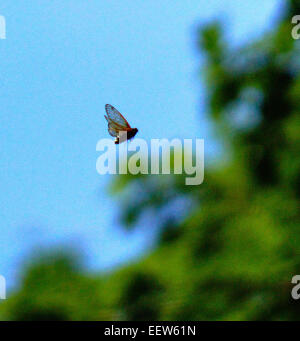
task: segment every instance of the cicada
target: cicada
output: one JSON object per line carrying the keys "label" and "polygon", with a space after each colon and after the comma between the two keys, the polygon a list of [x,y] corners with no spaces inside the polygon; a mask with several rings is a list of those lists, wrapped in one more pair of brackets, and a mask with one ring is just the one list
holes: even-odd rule
{"label": "cicada", "polygon": [[[108,116],[104,115],[108,123],[108,131],[111,136],[115,137],[115,144],[118,144],[131,139],[137,134],[138,130],[137,128],[131,128],[131,127],[127,121],[120,112],[111,105],[106,103],[105,108],[107,115]],[[126,138],[123,137],[126,136]]]}

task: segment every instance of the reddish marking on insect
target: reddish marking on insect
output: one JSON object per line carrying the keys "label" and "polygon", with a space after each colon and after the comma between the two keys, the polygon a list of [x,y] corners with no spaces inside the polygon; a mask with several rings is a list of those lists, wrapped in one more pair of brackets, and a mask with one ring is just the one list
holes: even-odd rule
{"label": "reddish marking on insect", "polygon": [[[120,112],[111,105],[106,103],[105,108],[107,115],[108,116],[104,115],[108,123],[108,131],[110,135],[116,138],[115,140],[115,144],[118,144],[131,139],[137,134],[138,130],[137,128],[131,128],[131,127],[127,121]],[[123,135],[122,137],[122,132],[126,132],[127,136],[127,138],[126,139]]]}

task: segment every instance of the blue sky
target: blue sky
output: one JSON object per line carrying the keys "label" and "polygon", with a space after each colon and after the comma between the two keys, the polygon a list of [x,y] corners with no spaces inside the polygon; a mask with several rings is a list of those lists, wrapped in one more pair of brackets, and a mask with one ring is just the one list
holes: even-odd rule
{"label": "blue sky", "polygon": [[27,255],[33,248],[64,244],[73,245],[81,250],[88,268],[95,271],[112,268],[142,254],[149,245],[151,239],[142,226],[131,233],[124,232],[117,221],[117,202],[109,196],[107,190],[110,177],[97,175],[95,166],[97,158],[96,144],[99,139],[108,136],[104,113],[104,105],[109,102],[125,114],[131,124],[139,128],[139,138],[206,138],[206,152],[213,157],[216,150],[204,112],[205,86],[199,81],[200,56],[196,48],[196,27],[218,17],[226,23],[227,36],[232,44],[239,44],[255,38],[271,27],[281,2],[273,0],[214,0],[208,1],[148,0],[144,1],[114,0],[98,1],[86,0],[60,1],[56,0],[38,1],[2,0],[0,6],[0,14],[6,17],[7,40],[0,40],[0,67],[1,71],[0,94],[0,133],[1,147],[0,170],[0,274],[6,276],[9,288],[15,284]]}

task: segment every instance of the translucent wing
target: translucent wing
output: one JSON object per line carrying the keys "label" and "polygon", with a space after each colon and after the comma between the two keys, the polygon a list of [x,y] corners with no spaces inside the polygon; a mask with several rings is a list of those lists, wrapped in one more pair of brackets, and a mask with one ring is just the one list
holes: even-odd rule
{"label": "translucent wing", "polygon": [[120,126],[113,121],[111,121],[105,114],[104,116],[108,123],[108,131],[111,136],[116,137],[120,134],[118,133],[123,130],[123,131],[129,129]]}
{"label": "translucent wing", "polygon": [[120,112],[111,105],[107,104],[106,103],[105,108],[108,118],[105,119],[109,120],[107,121],[113,123],[114,126],[119,128],[119,130],[127,130],[128,128],[131,129],[130,125]]}
{"label": "translucent wing", "polygon": [[111,123],[108,123],[108,131],[110,135],[114,137],[118,137],[119,132],[115,128]]}

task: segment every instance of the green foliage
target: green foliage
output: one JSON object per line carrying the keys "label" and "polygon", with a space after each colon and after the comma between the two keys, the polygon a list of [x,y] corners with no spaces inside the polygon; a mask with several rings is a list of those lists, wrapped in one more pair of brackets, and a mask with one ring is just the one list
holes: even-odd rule
{"label": "green foliage", "polygon": [[73,320],[106,320],[117,318],[115,311],[110,309],[111,305],[107,306],[107,298],[101,289],[103,285],[103,280],[92,278],[83,273],[78,264],[76,255],[70,252],[62,252],[54,251],[50,253],[43,253],[30,264],[25,271],[25,274],[22,280],[22,289],[2,303],[0,307],[0,316],[6,320],[21,320],[25,321],[40,320],[54,320],[58,321]]}

